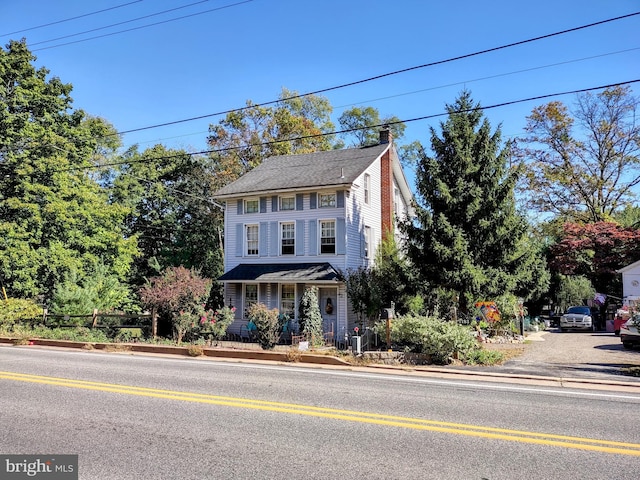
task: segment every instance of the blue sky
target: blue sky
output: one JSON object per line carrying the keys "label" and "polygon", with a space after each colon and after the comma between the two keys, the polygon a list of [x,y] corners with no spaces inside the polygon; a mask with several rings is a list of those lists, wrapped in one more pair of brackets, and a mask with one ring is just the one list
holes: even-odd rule
{"label": "blue sky", "polygon": [[[638,0],[538,0],[534,2],[458,0],[447,2],[424,0],[251,0],[212,0],[199,2],[195,0],[56,0],[0,0],[0,42],[24,37],[38,58],[36,63],[73,86],[74,106],[111,122],[120,131],[219,112],[243,106],[248,98],[257,103],[275,100],[283,86],[301,93],[319,90],[391,72],[484,50],[639,11]],[[325,93],[334,108],[334,119],[353,105],[374,106],[384,115],[407,119],[438,114],[466,87],[483,106],[554,93],[598,86],[640,78],[640,15],[627,19],[470,58],[400,74]],[[207,126],[221,118],[213,117],[124,135],[124,146],[139,142],[141,149],[160,143],[193,151],[206,149]],[[528,113],[544,99],[485,111],[495,129],[500,122],[505,138],[522,134]],[[404,143],[418,140],[429,146],[429,126],[438,126],[438,118],[408,123]],[[187,18],[71,44],[57,45],[182,17]],[[31,28],[104,9],[109,11],[39,28]],[[132,22],[127,21],[173,8],[172,12]],[[93,29],[97,31],[53,41],[49,40]],[[574,96],[556,98],[571,105]],[[101,28],[118,22],[129,22],[110,28]],[[640,95],[640,83],[631,87]]]}

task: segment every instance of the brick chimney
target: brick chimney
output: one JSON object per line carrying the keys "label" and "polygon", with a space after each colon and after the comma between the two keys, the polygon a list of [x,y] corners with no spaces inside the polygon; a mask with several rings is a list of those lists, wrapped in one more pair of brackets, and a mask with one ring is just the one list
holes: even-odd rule
{"label": "brick chimney", "polygon": [[[381,158],[381,212],[382,240],[386,239],[388,235],[393,235],[395,230],[394,225],[394,195],[393,172],[391,157],[391,150],[389,147]],[[386,124],[380,131],[380,144],[393,144],[392,135],[388,126]]]}
{"label": "brick chimney", "polygon": [[381,129],[379,133],[380,139],[380,144],[385,144],[392,143],[392,137],[389,126],[388,125],[384,125]]}

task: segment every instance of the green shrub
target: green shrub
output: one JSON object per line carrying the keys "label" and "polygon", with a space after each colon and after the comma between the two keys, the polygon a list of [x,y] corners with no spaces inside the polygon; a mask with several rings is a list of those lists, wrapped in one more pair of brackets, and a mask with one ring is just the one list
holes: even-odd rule
{"label": "green shrub", "polygon": [[133,300],[133,294],[129,285],[121,281],[111,267],[99,262],[86,273],[80,273],[76,271],[72,271],[65,276],[64,281],[58,284],[55,289],[50,310],[56,314],[65,315],[90,315],[95,308],[101,312],[109,312],[119,308],[124,309],[131,312],[138,309]]}
{"label": "green shrub", "polygon": [[215,311],[211,310],[204,313],[201,317],[198,324],[199,330],[197,334],[201,337],[207,340],[210,345],[221,340],[225,335],[229,326],[233,323],[236,309],[232,307],[225,306]]}
{"label": "green shrub", "polygon": [[140,340],[143,338],[143,332],[142,328],[136,327],[132,327],[130,328],[121,328],[117,329],[117,332],[113,338],[115,342],[123,343],[127,343]]}
{"label": "green shrub", "polygon": [[272,349],[278,342],[281,330],[281,324],[279,318],[279,313],[277,309],[273,309],[269,310],[264,304],[256,303],[251,305],[248,311],[248,318],[255,324],[258,341],[263,349]]}
{"label": "green shrub", "polygon": [[482,348],[477,348],[467,353],[464,359],[464,362],[469,365],[495,365],[501,363],[504,359],[504,354],[501,352],[493,350],[489,350]]}
{"label": "green shrub", "polygon": [[31,300],[21,299],[10,299],[0,301],[0,326],[9,326],[20,322],[37,320],[42,318],[43,313],[43,309]]}
{"label": "green shrub", "polygon": [[[447,364],[456,359],[464,361],[468,358],[472,358],[473,352],[479,348],[478,344],[469,327],[452,322],[445,322],[432,317],[410,316],[402,316],[393,320],[391,324],[391,340],[394,344],[405,347],[406,350],[418,353],[424,353],[430,355],[432,362],[438,364]],[[381,333],[384,328],[383,324],[378,324],[376,330]]]}
{"label": "green shrub", "polygon": [[7,329],[0,329],[0,333],[17,338],[37,338],[74,341],[82,342],[105,343],[110,342],[108,336],[100,330],[94,330],[84,327],[60,328],[50,328],[42,326],[31,327],[26,325],[14,325],[10,331]]}

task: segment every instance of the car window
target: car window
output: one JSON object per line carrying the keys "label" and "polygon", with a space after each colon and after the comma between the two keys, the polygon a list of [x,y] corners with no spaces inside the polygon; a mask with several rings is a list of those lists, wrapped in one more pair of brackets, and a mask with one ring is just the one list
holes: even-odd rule
{"label": "car window", "polygon": [[567,313],[590,315],[590,309],[587,307],[570,307],[567,311]]}

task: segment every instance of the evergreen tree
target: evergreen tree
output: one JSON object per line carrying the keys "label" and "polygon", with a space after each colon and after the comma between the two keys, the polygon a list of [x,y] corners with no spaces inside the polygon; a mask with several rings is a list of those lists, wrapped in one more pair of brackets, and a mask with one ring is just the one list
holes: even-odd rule
{"label": "evergreen tree", "polygon": [[523,216],[517,212],[514,194],[518,171],[507,166],[511,145],[501,148],[500,128],[493,132],[479,105],[473,103],[469,92],[463,92],[453,105],[447,105],[448,119],[441,123],[441,137],[433,127],[430,132],[433,157],[422,154],[417,166],[417,184],[418,202],[415,221],[404,225],[408,238],[408,254],[421,278],[433,288],[441,287],[459,294],[460,306],[465,311],[475,299],[495,297],[508,292],[527,297],[545,289],[549,277],[538,249],[532,248],[527,232],[527,224]]}
{"label": "evergreen tree", "polygon": [[317,287],[307,287],[301,299],[299,307],[299,318],[300,332],[306,335],[309,340],[314,344],[322,343],[322,317],[320,311],[318,302]]}

